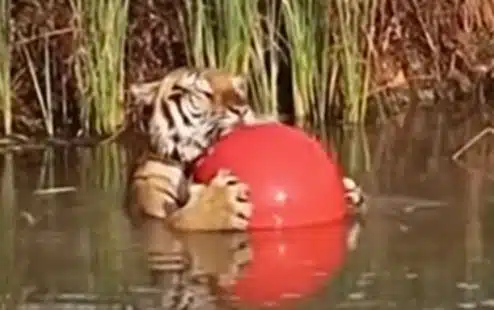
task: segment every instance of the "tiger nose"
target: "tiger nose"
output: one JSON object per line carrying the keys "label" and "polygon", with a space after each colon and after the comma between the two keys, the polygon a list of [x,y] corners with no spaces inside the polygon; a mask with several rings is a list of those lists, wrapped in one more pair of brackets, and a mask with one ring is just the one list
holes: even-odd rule
{"label": "tiger nose", "polygon": [[177,147],[174,147],[170,155],[171,155],[171,158],[176,160],[180,160],[181,158],[180,152],[179,151]]}

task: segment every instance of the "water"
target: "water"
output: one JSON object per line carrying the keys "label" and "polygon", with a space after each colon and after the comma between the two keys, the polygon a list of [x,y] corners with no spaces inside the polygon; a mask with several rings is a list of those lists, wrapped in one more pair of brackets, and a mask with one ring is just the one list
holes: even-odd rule
{"label": "water", "polygon": [[[155,223],[149,222],[145,231],[133,231],[121,211],[126,159],[126,150],[113,144],[92,149],[52,149],[4,154],[0,160],[2,179],[2,207],[0,211],[0,309],[179,309],[176,304],[195,298],[196,309],[329,309],[482,309],[494,307],[494,252],[490,247],[494,237],[492,176],[494,172],[488,136],[462,157],[460,165],[451,160],[451,154],[481,129],[478,123],[472,122],[456,128],[445,127],[435,120],[427,120],[401,130],[389,125],[380,131],[333,133],[327,143],[336,149],[347,171],[357,178],[369,194],[369,213],[350,249],[346,238],[352,226],[337,226],[293,232],[254,234],[203,234],[172,236]],[[150,265],[147,251],[165,254],[177,264],[161,264],[159,254]],[[183,271],[183,258],[169,253],[177,249],[186,250],[188,267]],[[50,193],[43,190],[64,187],[64,192]]]}

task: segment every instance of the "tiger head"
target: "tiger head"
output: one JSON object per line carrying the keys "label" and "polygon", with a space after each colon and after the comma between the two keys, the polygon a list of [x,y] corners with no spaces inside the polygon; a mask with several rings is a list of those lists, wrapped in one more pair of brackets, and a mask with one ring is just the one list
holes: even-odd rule
{"label": "tiger head", "polygon": [[194,69],[183,67],[172,71],[159,81],[133,85],[130,90],[138,105],[144,107],[143,111],[149,111],[149,113],[143,113],[141,120],[144,124],[148,135],[151,149],[160,156],[183,163],[190,163],[196,159],[212,144],[221,136],[228,132],[237,124],[245,122],[254,117],[253,111],[248,103],[247,96],[247,79],[242,75],[237,75],[217,69]]}

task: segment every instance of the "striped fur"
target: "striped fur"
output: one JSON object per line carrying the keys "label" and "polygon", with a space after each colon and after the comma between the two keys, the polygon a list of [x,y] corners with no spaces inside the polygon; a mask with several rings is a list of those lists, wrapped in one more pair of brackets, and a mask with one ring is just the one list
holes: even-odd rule
{"label": "striped fur", "polygon": [[[130,90],[139,103],[151,107],[151,115],[147,121],[150,153],[164,165],[174,165],[181,170],[180,180],[170,178],[166,185],[167,191],[156,191],[156,196],[166,195],[167,199],[161,199],[168,207],[155,205],[139,208],[146,214],[163,218],[168,218],[170,210],[174,211],[184,206],[193,214],[205,216],[196,210],[211,209],[211,206],[199,207],[191,202],[208,200],[214,202],[221,201],[219,210],[229,210],[227,224],[220,225],[214,214],[209,214],[209,224],[201,223],[202,219],[187,220],[182,228],[187,229],[202,227],[202,229],[221,229],[244,228],[252,207],[246,199],[247,186],[225,171],[215,179],[216,184],[223,184],[219,192],[217,187],[194,184],[187,184],[183,190],[188,178],[188,167],[211,145],[221,136],[227,133],[239,124],[256,124],[275,120],[256,116],[247,99],[247,83],[243,76],[231,74],[220,70],[210,69],[179,68],[169,73],[160,81],[135,85]],[[350,178],[344,177],[343,182],[349,204],[354,212],[359,213],[365,210],[363,195],[359,186]],[[151,168],[147,168],[148,184],[143,186],[159,188],[157,184],[167,178],[155,178],[151,183]],[[230,186],[226,179],[234,180]],[[234,213],[242,209],[242,215]],[[136,177],[133,183],[139,183]],[[214,227],[208,227],[214,222]],[[146,200],[144,195],[140,195]]]}
{"label": "striped fur", "polygon": [[171,158],[182,163],[189,163],[193,161],[222,134],[224,134],[239,122],[247,122],[253,119],[253,112],[247,103],[246,82],[242,76],[237,76],[217,70],[209,69],[204,70],[185,68],[179,68],[169,73],[160,81],[136,85],[131,88],[131,92],[141,103],[152,107],[151,116],[148,121],[148,133],[150,140],[150,149],[157,154],[166,158]]}
{"label": "striped fur", "polygon": [[[232,287],[240,280],[246,276],[245,272],[249,265],[256,259],[255,250],[256,245],[249,239],[250,235],[244,232],[230,234],[174,233],[167,230],[161,222],[154,220],[147,220],[140,231],[142,238],[142,247],[152,285],[161,291],[159,298],[153,298],[153,305],[147,304],[146,309],[172,309],[176,310],[237,309],[241,306],[232,296]],[[347,246],[347,251],[353,251],[357,247],[364,222],[355,221],[348,223],[346,236]]]}
{"label": "striped fur", "polygon": [[129,178],[126,203],[126,209],[134,223],[139,223],[143,216],[147,216],[163,219],[173,227],[182,230],[245,230],[251,214],[252,204],[247,200],[248,188],[229,172],[224,170],[219,172],[210,184],[194,184],[189,179],[189,166],[219,137],[232,127],[232,123],[247,121],[253,115],[246,99],[246,84],[243,77],[212,69],[203,70],[184,68],[179,68],[171,72],[159,81],[134,85],[130,89],[137,104],[151,109],[150,116],[144,120],[148,138],[148,150],[139,159],[132,170]]}
{"label": "striped fur", "polygon": [[[149,118],[143,118],[149,139],[149,149],[135,164],[130,175],[127,192],[126,209],[131,219],[145,231],[143,240],[146,244],[146,254],[152,279],[155,284],[166,282],[167,275],[173,275],[166,287],[171,286],[170,295],[161,299],[162,304],[155,306],[170,309],[213,309],[227,307],[218,297],[218,291],[232,283],[241,272],[242,267],[250,260],[248,242],[229,242],[229,235],[210,235],[204,238],[195,234],[180,234],[175,231],[218,230],[245,230],[252,210],[247,198],[247,187],[227,171],[222,171],[208,184],[195,184],[189,181],[187,167],[221,136],[227,133],[238,124],[255,124],[274,120],[257,116],[247,103],[247,86],[244,78],[212,69],[202,70],[187,68],[178,68],[159,81],[132,86],[131,91],[138,104],[149,107],[151,111]],[[357,214],[363,209],[364,201],[361,189],[352,179],[344,177],[343,181],[349,204]],[[168,230],[163,230],[163,221],[176,229],[172,236]],[[350,249],[354,247],[356,238],[352,232],[348,237]],[[147,227],[152,221],[151,228]]]}

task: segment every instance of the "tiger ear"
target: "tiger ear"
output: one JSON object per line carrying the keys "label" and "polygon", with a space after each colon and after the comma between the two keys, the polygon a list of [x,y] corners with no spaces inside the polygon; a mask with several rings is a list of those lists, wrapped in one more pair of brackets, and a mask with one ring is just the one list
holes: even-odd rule
{"label": "tiger ear", "polygon": [[232,79],[232,84],[235,91],[239,97],[245,100],[247,97],[248,88],[248,84],[246,76],[242,75],[235,75]]}
{"label": "tiger ear", "polygon": [[152,104],[161,83],[161,81],[156,81],[154,82],[140,83],[132,84],[129,89],[130,93],[136,100],[138,104],[150,105]]}

